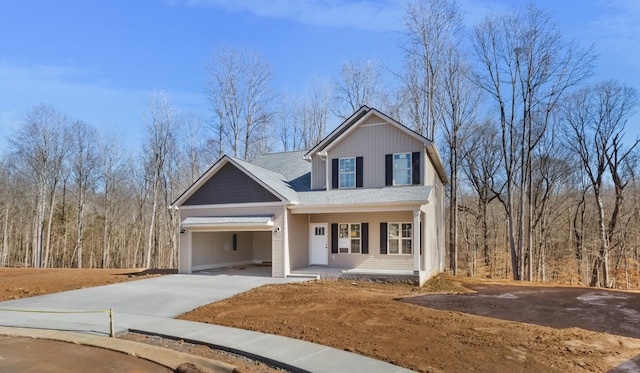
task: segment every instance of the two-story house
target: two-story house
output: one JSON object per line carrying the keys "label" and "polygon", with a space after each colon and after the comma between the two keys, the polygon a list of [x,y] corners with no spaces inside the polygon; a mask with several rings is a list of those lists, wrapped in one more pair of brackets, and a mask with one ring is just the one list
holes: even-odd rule
{"label": "two-story house", "polygon": [[444,236],[444,184],[447,178],[442,162],[434,143],[375,109],[363,106],[311,150],[262,155],[249,162],[224,155],[173,203],[181,215],[179,269],[182,274],[212,268],[263,262],[272,263],[272,277],[285,277],[302,268],[321,266],[340,268],[347,274],[398,276],[409,277],[421,284],[434,274],[443,270],[445,261]]}

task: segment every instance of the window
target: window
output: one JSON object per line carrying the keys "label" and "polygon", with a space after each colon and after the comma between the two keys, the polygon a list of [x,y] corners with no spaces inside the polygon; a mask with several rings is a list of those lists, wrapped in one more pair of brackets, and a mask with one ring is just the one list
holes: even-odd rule
{"label": "window", "polygon": [[388,254],[412,254],[412,223],[388,223]]}
{"label": "window", "polygon": [[355,158],[339,158],[339,188],[355,188],[356,178],[356,165]]}
{"label": "window", "polygon": [[318,236],[324,236],[325,234],[325,228],[323,227],[315,227],[315,235]]}
{"label": "window", "polygon": [[399,153],[397,154],[393,154],[393,185],[410,185],[412,182],[412,157],[411,153]]}
{"label": "window", "polygon": [[339,253],[361,253],[361,224],[359,223],[347,224],[349,223],[340,223],[338,226],[338,239]]}

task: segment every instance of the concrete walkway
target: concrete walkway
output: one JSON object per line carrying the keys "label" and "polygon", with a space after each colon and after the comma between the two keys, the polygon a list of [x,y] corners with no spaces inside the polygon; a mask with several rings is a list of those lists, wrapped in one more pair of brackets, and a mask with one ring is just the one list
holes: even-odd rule
{"label": "concrete walkway", "polygon": [[[216,274],[212,275],[173,275],[9,301],[0,302],[0,309],[39,311],[89,311],[113,309],[116,334],[133,331],[207,344],[214,347],[243,355],[294,371],[307,372],[410,372],[405,369],[373,359],[324,346],[290,338],[226,327],[174,319],[174,317],[198,307],[267,284],[296,282],[306,280],[293,278],[283,279],[245,275]],[[12,312],[0,310],[0,325],[5,326],[71,331],[109,335],[109,322],[108,313],[35,313]]]}

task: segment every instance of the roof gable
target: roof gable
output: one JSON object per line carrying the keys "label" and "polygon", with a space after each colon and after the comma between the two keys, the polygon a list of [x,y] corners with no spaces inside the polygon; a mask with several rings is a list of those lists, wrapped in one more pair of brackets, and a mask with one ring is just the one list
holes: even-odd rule
{"label": "roof gable", "polygon": [[227,162],[214,174],[196,190],[184,201],[183,205],[210,205],[240,203],[271,202],[277,202],[281,200],[278,197],[250,177],[233,164]]}
{"label": "roof gable", "polygon": [[377,116],[385,122],[395,127],[406,134],[420,141],[426,146],[431,145],[431,141],[381,112],[376,109],[371,108],[363,106],[346,120],[326,137],[317,145],[304,155],[306,160],[310,160],[313,155],[317,153],[324,153],[329,150],[353,132],[361,125],[369,121],[372,117]]}

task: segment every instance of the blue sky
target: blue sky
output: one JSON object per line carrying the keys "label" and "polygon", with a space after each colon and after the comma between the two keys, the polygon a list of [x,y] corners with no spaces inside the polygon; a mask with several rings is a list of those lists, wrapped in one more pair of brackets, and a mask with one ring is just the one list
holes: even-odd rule
{"label": "blue sky", "polygon": [[[215,50],[224,46],[250,47],[258,50],[271,64],[275,73],[274,89],[279,90],[300,91],[315,78],[330,79],[337,75],[343,60],[359,58],[375,58],[392,69],[397,68],[401,61],[397,35],[404,5],[402,0],[135,0],[57,0],[0,1],[0,154],[5,149],[6,139],[28,109],[39,103],[51,104],[71,117],[84,120],[106,132],[116,129],[125,134],[128,147],[140,146],[144,125],[142,112],[153,91],[165,91],[182,111],[209,115],[204,89],[207,78],[206,66]],[[539,0],[533,2],[553,15],[565,37],[578,40],[584,47],[594,43],[599,54],[593,80],[616,79],[640,89],[640,21],[640,2],[635,0]],[[510,8],[515,2],[496,0],[461,0],[466,25],[472,26],[489,13]],[[636,115],[629,125],[628,136],[637,136],[640,132],[640,115]]]}

